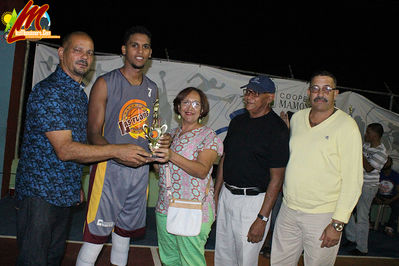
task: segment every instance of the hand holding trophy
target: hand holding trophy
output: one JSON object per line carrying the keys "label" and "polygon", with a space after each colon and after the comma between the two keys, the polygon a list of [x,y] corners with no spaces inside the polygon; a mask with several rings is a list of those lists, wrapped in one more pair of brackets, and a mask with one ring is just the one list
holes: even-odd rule
{"label": "hand holding trophy", "polygon": [[[161,120],[158,115],[159,111],[159,101],[157,98],[154,107],[154,108],[152,124],[150,127],[146,124],[143,125],[143,130],[146,136],[146,137],[149,141],[149,147],[152,153],[154,153],[154,150],[159,148],[160,146],[159,141],[162,136],[166,133],[168,127],[166,123],[161,126]],[[153,158],[157,158],[157,156],[153,154],[152,156]]]}

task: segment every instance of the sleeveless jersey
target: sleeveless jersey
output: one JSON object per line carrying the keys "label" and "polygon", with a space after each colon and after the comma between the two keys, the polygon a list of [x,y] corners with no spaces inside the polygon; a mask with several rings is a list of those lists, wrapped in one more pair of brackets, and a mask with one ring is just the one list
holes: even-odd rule
{"label": "sleeveless jersey", "polygon": [[151,125],[153,114],[153,106],[155,102],[157,94],[157,85],[143,74],[142,84],[137,86],[131,85],[127,79],[122,74],[118,68],[102,76],[107,84],[107,99],[105,120],[104,127],[104,136],[107,141],[112,144],[116,144],[129,143],[138,145],[144,148],[148,151],[148,143],[143,130],[143,124]]}
{"label": "sleeveless jersey", "polygon": [[[105,243],[112,230],[124,237],[132,237],[145,227],[146,209],[146,189],[148,185],[148,177],[149,165],[145,165],[135,168],[129,167],[119,164],[112,160],[108,160],[97,164],[91,171],[90,186],[90,195],[84,232],[84,240],[91,243]],[[152,123],[153,109],[157,94],[157,85],[145,76],[141,85],[135,86],[131,85],[118,68],[102,76],[107,83],[107,99],[103,135],[109,143],[114,144],[130,143],[138,145],[148,150],[148,142],[142,129],[143,125]]]}

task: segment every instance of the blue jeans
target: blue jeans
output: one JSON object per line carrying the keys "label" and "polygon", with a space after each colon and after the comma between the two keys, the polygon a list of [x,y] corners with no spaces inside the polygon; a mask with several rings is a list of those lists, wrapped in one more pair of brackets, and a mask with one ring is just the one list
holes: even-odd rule
{"label": "blue jeans", "polygon": [[17,202],[17,242],[19,251],[17,261],[17,265],[61,265],[61,261],[64,254],[66,240],[67,236],[70,213],[70,207],[57,207],[39,198],[27,198]]}
{"label": "blue jeans", "polygon": [[373,200],[375,196],[378,191],[378,186],[372,186],[363,184],[362,193],[357,204],[356,209],[356,222],[355,220],[355,216],[353,213],[351,216],[349,222],[345,228],[346,237],[349,241],[356,242],[357,246],[356,247],[360,252],[367,253],[368,251],[368,245],[369,223],[369,218],[370,208]]}

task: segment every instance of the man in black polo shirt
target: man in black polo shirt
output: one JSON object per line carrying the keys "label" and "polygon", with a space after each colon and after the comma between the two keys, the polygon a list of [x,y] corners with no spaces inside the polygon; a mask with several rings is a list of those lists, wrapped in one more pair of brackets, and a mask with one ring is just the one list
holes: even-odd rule
{"label": "man in black polo shirt", "polygon": [[271,108],[275,93],[275,85],[271,79],[265,76],[258,76],[251,79],[244,89],[244,100],[246,112],[234,118],[230,123],[227,135],[224,141],[224,154],[219,164],[215,189],[215,198],[217,206],[216,242],[215,253],[215,266],[222,265],[257,265],[259,253],[269,228],[268,221],[273,207],[283,182],[285,167],[288,161],[289,153],[289,130],[283,121]]}

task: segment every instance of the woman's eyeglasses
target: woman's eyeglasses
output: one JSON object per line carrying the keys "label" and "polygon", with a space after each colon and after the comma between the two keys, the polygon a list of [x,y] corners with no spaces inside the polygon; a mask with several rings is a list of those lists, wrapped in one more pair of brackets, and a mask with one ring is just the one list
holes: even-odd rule
{"label": "woman's eyeglasses", "polygon": [[193,101],[185,100],[186,101],[182,101],[182,106],[187,107],[191,106],[190,105],[195,109],[196,109],[200,108],[201,104],[201,103],[197,101]]}

